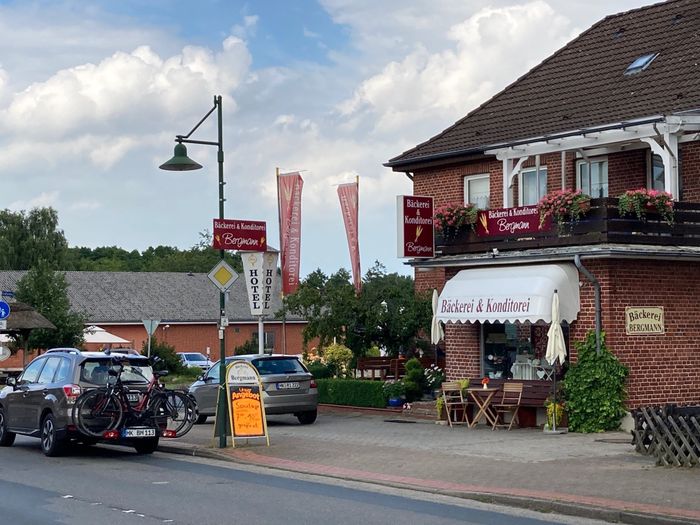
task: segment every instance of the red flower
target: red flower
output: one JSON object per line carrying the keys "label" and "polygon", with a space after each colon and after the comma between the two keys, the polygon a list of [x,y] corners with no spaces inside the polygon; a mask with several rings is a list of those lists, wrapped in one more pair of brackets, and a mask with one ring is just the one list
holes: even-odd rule
{"label": "red flower", "polygon": [[481,381],[482,385],[487,385],[489,383],[490,379],[488,377],[484,377]]}

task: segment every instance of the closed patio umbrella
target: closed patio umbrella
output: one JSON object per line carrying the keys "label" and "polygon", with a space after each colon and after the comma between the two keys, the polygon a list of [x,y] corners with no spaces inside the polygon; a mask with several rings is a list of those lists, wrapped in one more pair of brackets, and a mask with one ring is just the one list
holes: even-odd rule
{"label": "closed patio umbrella", "polygon": [[545,358],[549,364],[555,367],[553,375],[554,381],[554,394],[553,398],[554,404],[553,431],[556,432],[556,363],[557,359],[563,365],[567,354],[565,341],[560,322],[559,305],[559,299],[557,290],[554,290],[552,301],[552,317],[550,327],[547,334],[548,338]]}
{"label": "closed patio umbrella", "polygon": [[444,331],[440,322],[437,317],[438,299],[438,292],[434,288],[432,296],[432,312],[431,335],[431,344],[437,345],[444,337]]}

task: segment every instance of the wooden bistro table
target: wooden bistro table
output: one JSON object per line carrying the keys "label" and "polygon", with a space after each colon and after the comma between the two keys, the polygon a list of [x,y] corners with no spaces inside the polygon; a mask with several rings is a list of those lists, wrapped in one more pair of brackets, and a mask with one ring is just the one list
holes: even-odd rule
{"label": "wooden bistro table", "polygon": [[489,387],[485,388],[481,387],[471,387],[467,389],[473,401],[479,409],[472,421],[470,427],[474,427],[482,417],[485,417],[488,422],[492,427],[495,425],[497,415],[490,406],[494,396],[500,389],[496,387]]}

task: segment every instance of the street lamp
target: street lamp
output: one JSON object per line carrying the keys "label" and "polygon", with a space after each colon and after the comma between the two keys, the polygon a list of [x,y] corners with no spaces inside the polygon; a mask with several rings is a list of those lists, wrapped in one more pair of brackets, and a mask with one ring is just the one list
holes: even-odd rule
{"label": "street lamp", "polygon": [[[176,135],[175,141],[174,156],[169,160],[161,165],[160,169],[171,171],[187,171],[201,169],[202,166],[188,157],[185,143],[209,145],[218,147],[219,201],[219,219],[224,220],[224,178],[223,163],[224,159],[223,144],[222,109],[222,96],[214,96],[214,105],[209,111],[194,127],[187,135]],[[226,378],[225,345],[223,319],[225,319],[225,291],[220,291],[219,333],[220,345],[219,382],[217,409],[217,420],[219,435],[219,448],[226,448],[226,436],[227,404],[225,382]],[[218,130],[218,138],[217,142],[188,139],[215,110],[217,110]],[[220,249],[220,259],[224,261],[225,251]]]}

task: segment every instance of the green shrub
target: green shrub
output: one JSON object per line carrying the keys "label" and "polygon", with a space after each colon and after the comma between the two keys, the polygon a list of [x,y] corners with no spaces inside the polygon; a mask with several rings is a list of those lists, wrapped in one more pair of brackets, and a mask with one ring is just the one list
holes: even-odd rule
{"label": "green shrub", "polygon": [[379,347],[375,345],[374,345],[367,350],[365,354],[366,357],[379,357],[381,356],[381,352]]}
{"label": "green shrub", "polygon": [[571,365],[564,379],[565,400],[569,429],[578,432],[600,432],[617,429],[625,412],[624,401],[626,396],[625,385],[629,370],[605,347],[605,334],[601,332],[601,352],[597,354],[596,349],[595,332],[588,332],[585,342],[575,342],[578,355],[577,362]]}
{"label": "green shrub", "polygon": [[403,380],[406,391],[406,399],[410,402],[420,399],[426,386],[425,381],[424,368],[417,358],[410,358],[405,364],[406,374]]}
{"label": "green shrub", "polygon": [[312,375],[313,375],[315,379],[321,379],[328,378],[332,377],[332,373],[329,367],[319,361],[315,361],[307,364],[307,368]]}
{"label": "green shrub", "polygon": [[[155,337],[151,339],[151,348],[150,353],[151,357],[158,357],[161,361],[154,366],[155,370],[160,370],[164,369],[168,370],[170,374],[179,374],[184,372],[188,368],[184,366],[176,353],[174,348],[166,343],[158,341]],[[148,347],[147,342],[144,342],[141,351],[143,355],[148,355]]]}
{"label": "green shrub", "polygon": [[342,344],[334,343],[323,349],[323,359],[335,377],[344,377],[350,371],[350,363],[353,358],[352,350]]}
{"label": "green shrub", "polygon": [[387,400],[383,391],[383,382],[377,381],[358,380],[348,379],[317,379],[319,398],[320,403],[365,407],[382,408],[386,407]]}
{"label": "green shrub", "polygon": [[251,340],[249,340],[241,345],[234,348],[234,355],[242,355],[255,354],[259,353],[258,343]]}

